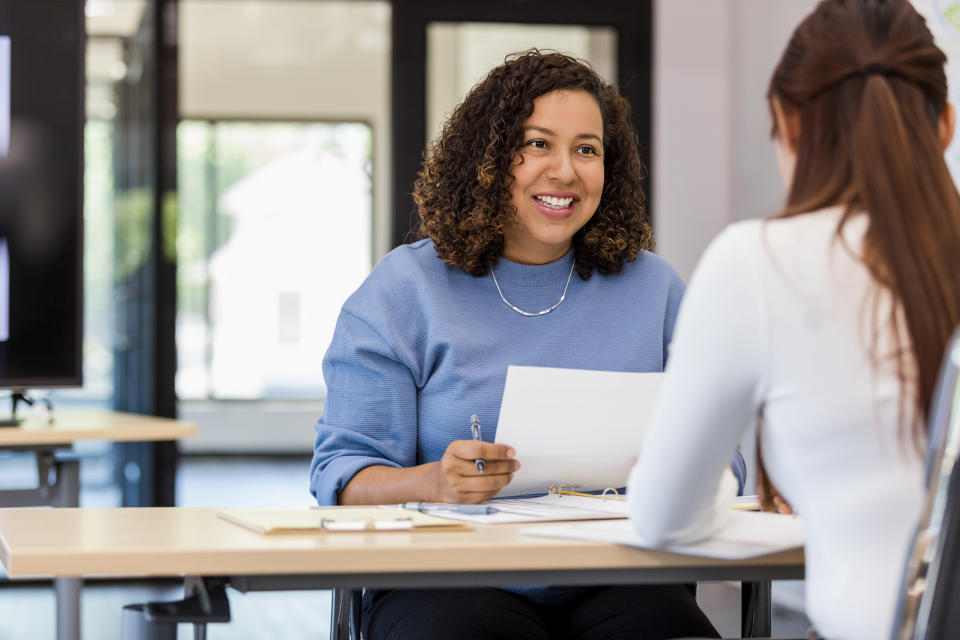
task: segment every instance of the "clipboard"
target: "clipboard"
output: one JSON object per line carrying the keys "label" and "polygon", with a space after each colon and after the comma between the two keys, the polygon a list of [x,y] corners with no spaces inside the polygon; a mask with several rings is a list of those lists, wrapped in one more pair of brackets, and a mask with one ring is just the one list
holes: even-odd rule
{"label": "clipboard", "polygon": [[218,517],[237,525],[264,535],[302,533],[367,532],[453,530],[466,530],[470,528],[466,523],[437,517],[427,514],[402,510],[387,510],[376,507],[357,507],[344,506],[296,509],[249,508],[237,509],[222,509],[217,512]]}

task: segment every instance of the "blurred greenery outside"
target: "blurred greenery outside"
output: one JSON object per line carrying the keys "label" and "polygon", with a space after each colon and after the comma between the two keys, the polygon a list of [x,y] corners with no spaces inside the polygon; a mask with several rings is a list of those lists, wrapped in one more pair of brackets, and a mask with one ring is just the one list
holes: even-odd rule
{"label": "blurred greenery outside", "polygon": [[[210,316],[211,286],[209,259],[229,241],[235,231],[236,218],[219,207],[220,199],[232,186],[279,157],[309,147],[345,157],[360,154],[365,158],[365,172],[371,173],[372,133],[367,125],[360,125],[367,133],[360,138],[347,138],[349,144],[359,143],[362,149],[344,149],[341,125],[357,128],[356,123],[183,121],[177,131],[178,189],[163,197],[163,223],[169,239],[163,250],[178,262],[177,290],[178,324],[183,316],[206,325],[207,334],[202,354],[196,353],[210,364],[212,342]],[[113,391],[113,359],[119,338],[116,320],[124,283],[149,257],[149,227],[153,204],[151,189],[146,187],[117,192],[115,180],[115,120],[89,119],[85,126],[84,211],[84,386],[82,390],[60,390],[57,395],[76,401],[109,406]],[[190,397],[205,397],[210,394],[186,391]],[[200,346],[187,344],[187,352]]]}
{"label": "blurred greenery outside", "polygon": [[[221,199],[233,187],[273,162],[293,157],[304,151],[328,153],[345,158],[361,155],[366,159],[365,168],[369,176],[372,153],[372,133],[368,126],[355,123],[320,122],[238,121],[188,121],[181,122],[177,130],[178,168],[178,188],[176,206],[178,328],[204,326],[205,334],[202,346],[194,335],[178,335],[179,366],[181,370],[202,358],[207,371],[205,384],[199,385],[193,377],[190,382],[178,382],[178,395],[187,398],[214,398],[212,375],[215,326],[212,319],[215,283],[210,270],[210,262],[230,241],[236,231],[238,213],[224,210]],[[360,126],[365,130],[360,149],[345,149],[341,130]],[[281,189],[285,187],[258,183],[258,190]],[[298,233],[297,229],[278,228],[277,233]],[[249,260],[261,260],[270,256],[249,256]]]}
{"label": "blurred greenery outside", "polygon": [[84,317],[85,333],[83,343],[84,386],[87,397],[107,403],[112,395],[113,380],[114,314],[111,300],[116,280],[114,276],[114,239],[113,216],[114,207],[113,122],[105,120],[90,120],[85,124],[84,221]]}

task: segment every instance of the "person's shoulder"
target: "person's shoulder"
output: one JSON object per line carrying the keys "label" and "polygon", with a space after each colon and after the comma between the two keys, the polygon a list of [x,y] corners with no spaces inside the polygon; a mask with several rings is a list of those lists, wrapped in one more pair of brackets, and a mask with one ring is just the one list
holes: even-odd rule
{"label": "person's shoulder", "polygon": [[411,243],[398,246],[389,252],[374,268],[370,275],[376,274],[380,277],[400,276],[412,270],[427,270],[439,268],[437,263],[443,263],[438,258],[434,244],[428,237]]}
{"label": "person's shoulder", "polygon": [[624,264],[623,273],[628,276],[645,280],[664,283],[670,286],[683,286],[682,279],[670,263],[660,255],[648,250],[641,250],[635,259]]}
{"label": "person's shoulder", "polygon": [[730,225],[715,238],[703,255],[712,259],[748,263],[755,268],[765,268],[775,263],[781,266],[798,262],[804,264],[828,251],[837,234],[837,230],[843,215],[843,207],[832,207],[793,216],[744,220]]}
{"label": "person's shoulder", "polygon": [[432,273],[444,270],[448,267],[438,256],[433,243],[430,239],[423,239],[412,243],[401,245],[393,249],[376,264],[363,285],[369,287],[398,287],[415,286]]}
{"label": "person's shoulder", "polygon": [[781,223],[791,219],[757,218],[738,221],[730,224],[714,237],[703,252],[700,263],[753,263],[759,258],[769,253],[770,249],[785,242],[789,242],[793,232],[790,224],[781,227]]}
{"label": "person's shoulder", "polygon": [[432,240],[424,239],[408,244],[398,246],[380,260],[357,290],[351,295],[344,306],[346,310],[357,315],[365,315],[373,309],[379,313],[398,310],[417,303],[427,281],[435,277],[436,272],[449,268],[437,255]]}
{"label": "person's shoulder", "polygon": [[765,226],[772,220],[758,218],[738,221],[728,225],[711,241],[710,246],[733,247],[739,247],[748,246],[752,244],[763,235]]}
{"label": "person's shoulder", "polygon": [[[844,213],[843,207],[835,206],[797,215],[751,220],[735,224],[730,227],[743,226],[755,242],[759,238],[767,247],[780,248],[795,247],[799,244],[822,242],[828,241],[835,235]],[[746,238],[748,233],[742,232]]]}

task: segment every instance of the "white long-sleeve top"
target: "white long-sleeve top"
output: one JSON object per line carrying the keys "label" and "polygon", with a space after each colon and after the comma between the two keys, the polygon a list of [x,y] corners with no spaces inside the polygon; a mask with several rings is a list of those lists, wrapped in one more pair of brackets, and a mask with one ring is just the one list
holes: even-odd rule
{"label": "white long-sleeve top", "polygon": [[663,387],[638,462],[631,473],[628,492],[632,522],[643,539],[656,546],[706,537],[728,513],[714,502],[717,483],[744,431],[761,417],[763,459],[772,482],[804,520],[806,540],[806,599],[808,616],[822,636],[831,640],[888,639],[907,550],[919,517],[923,497],[922,458],[902,422],[897,364],[888,358],[875,359],[871,330],[876,324],[879,353],[889,353],[892,335],[886,324],[892,305],[858,258],[867,221],[862,214],[845,225],[841,239],[836,233],[842,210],[833,208],[791,218],[737,223],[723,232],[707,249],[692,278],[679,312]]}

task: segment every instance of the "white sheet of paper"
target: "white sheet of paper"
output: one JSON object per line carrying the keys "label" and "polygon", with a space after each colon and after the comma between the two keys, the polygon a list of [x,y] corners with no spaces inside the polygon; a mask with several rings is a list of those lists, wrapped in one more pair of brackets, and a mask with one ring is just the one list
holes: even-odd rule
{"label": "white sheet of paper", "polygon": [[[695,544],[678,545],[667,547],[668,551],[711,558],[735,560],[761,556],[804,546],[803,527],[800,517],[760,512],[731,511],[726,523],[715,536]],[[610,520],[538,527],[523,530],[523,534],[545,537],[553,537],[608,542],[643,548],[649,548],[638,535],[629,520]]]}
{"label": "white sheet of paper", "polygon": [[495,442],[512,446],[521,465],[511,482],[497,496],[504,496],[546,493],[551,485],[570,484],[578,490],[597,490],[624,487],[639,450],[653,406],[662,382],[663,373],[631,373],[536,367],[509,366],[498,423]]}

